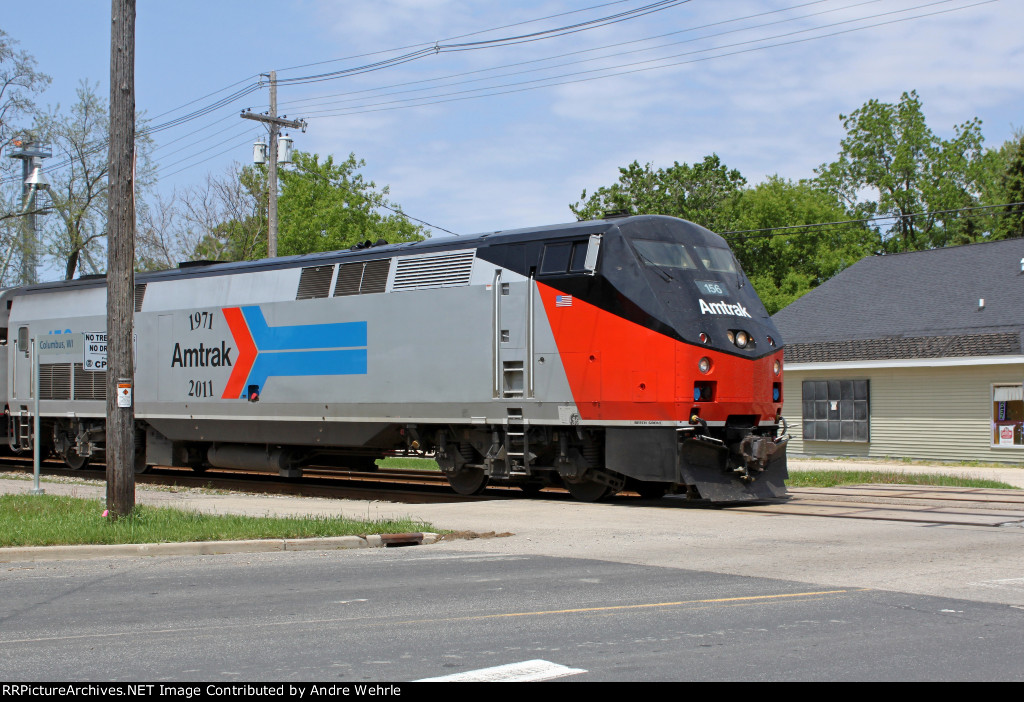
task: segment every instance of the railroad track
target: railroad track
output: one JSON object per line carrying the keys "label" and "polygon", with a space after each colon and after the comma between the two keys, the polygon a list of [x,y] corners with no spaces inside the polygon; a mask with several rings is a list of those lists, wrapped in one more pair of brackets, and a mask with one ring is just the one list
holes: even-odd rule
{"label": "railroad track", "polygon": [[829,488],[793,488],[789,499],[782,503],[737,506],[734,510],[762,514],[783,514],[793,516],[813,516],[833,518],[910,522],[939,525],[1024,528],[1024,491],[971,488],[893,485],[864,485]]}
{"label": "railroad track", "polygon": [[[865,485],[828,488],[791,488],[789,498],[763,502],[710,507],[742,513],[908,522],[957,526],[1010,527],[1024,528],[1024,491],[896,485]],[[382,470],[372,473],[357,473],[334,469],[307,468],[301,480],[283,479],[273,474],[215,469],[199,474],[187,468],[156,467],[135,477],[138,484],[220,489],[252,493],[364,500],[383,500],[411,504],[468,502],[525,498],[518,488],[490,487],[480,496],[463,496],[453,493],[441,472],[398,469]],[[680,497],[670,496],[660,500],[642,500],[632,493],[621,493],[610,500],[610,504],[641,504],[664,508],[709,508],[706,504],[690,502]],[[62,462],[51,460],[43,463],[44,474],[99,480],[106,479],[102,466],[70,471]],[[32,461],[18,457],[0,456],[0,469],[31,473]],[[571,500],[567,492],[558,488],[547,488],[541,494],[542,499]]]}
{"label": "railroad track", "polygon": [[[383,470],[373,473],[359,473],[322,469],[305,470],[302,479],[285,479],[273,474],[245,471],[214,469],[199,473],[187,468],[177,468],[160,466],[135,476],[136,484],[218,489],[252,493],[368,500],[378,499],[412,504],[472,501],[502,497],[501,491],[493,490],[486,496],[461,496],[453,493],[442,475],[438,472],[407,470]],[[105,468],[94,464],[79,470],[71,470],[61,461],[44,461],[40,469],[44,475],[105,481]],[[14,456],[0,457],[0,470],[32,473],[32,460]]]}

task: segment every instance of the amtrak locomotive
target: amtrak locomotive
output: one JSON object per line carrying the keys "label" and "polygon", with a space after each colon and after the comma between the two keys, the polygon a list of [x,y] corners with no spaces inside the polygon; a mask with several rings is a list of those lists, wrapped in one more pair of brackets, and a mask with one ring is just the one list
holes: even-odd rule
{"label": "amtrak locomotive", "polygon": [[[782,417],[782,339],[722,237],[691,223],[664,216],[636,216],[394,245],[365,245],[346,251],[237,263],[194,265],[135,276],[135,408],[139,471],[151,465],[256,469],[297,477],[305,466],[326,465],[373,471],[376,459],[402,451],[433,454],[456,492],[473,495],[490,483],[515,485],[527,492],[562,484],[579,500],[594,501],[624,489],[650,496],[673,492],[713,501],[747,500],[784,494],[786,437]],[[16,450],[30,447],[34,393],[39,393],[42,439],[72,467],[82,466],[103,447],[105,428],[105,281],[100,277],[5,290],[1,310],[9,342],[1,347],[10,444]],[[87,343],[81,357],[41,359],[38,389],[31,382],[30,340],[83,332]]]}

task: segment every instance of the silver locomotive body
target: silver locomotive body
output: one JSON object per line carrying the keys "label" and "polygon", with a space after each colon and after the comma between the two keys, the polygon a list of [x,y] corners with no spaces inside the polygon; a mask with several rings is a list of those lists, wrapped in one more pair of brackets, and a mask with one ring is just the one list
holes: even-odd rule
{"label": "silver locomotive body", "polygon": [[[741,350],[726,343],[727,327],[739,325],[753,338],[779,336],[740,272],[694,267],[702,285],[718,279],[722,297],[701,305],[684,271],[648,265],[654,241],[681,247],[705,245],[727,252],[719,237],[688,223],[661,217],[637,217],[270,260],[201,266],[137,275],[135,295],[135,405],[139,470],[151,465],[246,468],[297,476],[305,466],[321,464],[373,471],[376,459],[400,451],[434,454],[456,491],[473,494],[490,482],[507,482],[530,490],[561,483],[581,499],[593,500],[629,486],[652,495],[672,489],[719,501],[780,494],[785,473],[784,441],[778,438],[780,370],[781,342]],[[75,467],[102,450],[107,382],[105,368],[105,284],[97,278],[8,290],[7,403],[11,447],[25,448],[32,397],[29,339],[83,332],[88,345],[81,361],[40,364],[40,414],[53,450]],[[698,357],[710,360],[709,380],[699,380]]]}

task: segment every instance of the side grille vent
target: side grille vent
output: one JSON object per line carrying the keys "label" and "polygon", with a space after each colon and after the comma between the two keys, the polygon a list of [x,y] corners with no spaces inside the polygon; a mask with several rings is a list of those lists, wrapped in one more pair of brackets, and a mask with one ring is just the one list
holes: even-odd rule
{"label": "side grille vent", "polygon": [[141,312],[147,286],[146,282],[141,284],[136,284],[134,290],[134,312]]}
{"label": "side grille vent", "polygon": [[334,265],[303,268],[295,300],[322,298],[328,297],[334,269]]}
{"label": "side grille vent", "polygon": [[464,286],[469,285],[474,255],[474,250],[398,258],[393,290],[410,290]]}
{"label": "side grille vent", "polygon": [[385,292],[387,280],[390,268],[391,258],[371,261],[343,264],[339,265],[339,272],[334,291],[334,296],[379,293]]}
{"label": "side grille vent", "polygon": [[39,399],[44,400],[71,400],[71,363],[58,363],[56,364],[39,364]]}
{"label": "side grille vent", "polygon": [[74,400],[106,400],[107,391],[106,384],[106,371],[85,371],[82,363],[75,363],[74,368]]}

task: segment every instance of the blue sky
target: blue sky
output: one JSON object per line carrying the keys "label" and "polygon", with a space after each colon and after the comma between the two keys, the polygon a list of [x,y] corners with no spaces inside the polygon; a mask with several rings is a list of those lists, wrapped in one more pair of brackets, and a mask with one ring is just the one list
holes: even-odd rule
{"label": "blue sky", "polygon": [[[296,148],[342,159],[352,152],[367,161],[365,176],[391,188],[391,197],[411,215],[461,234],[572,220],[568,207],[582,192],[615,181],[618,167],[637,159],[663,168],[675,161],[692,163],[713,152],[754,183],[773,173],[797,180],[835,156],[842,133],[839,117],[873,98],[895,103],[904,90],[918,90],[931,128],[947,138],[955,125],[980,116],[988,146],[998,146],[1024,124],[1024,4],[1018,0],[818,0],[693,0],[644,17],[566,36],[499,48],[433,54],[409,63],[356,76],[279,88],[280,113],[310,122],[306,134],[294,134]],[[137,10],[136,106],[158,123],[221,98],[227,85],[245,86],[273,68],[285,79],[355,66],[402,53],[393,51],[346,60],[337,59],[413,45],[448,44],[513,35],[561,26],[638,8],[654,0],[521,0],[513,4],[472,0],[377,0],[373,2],[226,0],[141,1]],[[0,25],[54,80],[38,103],[70,105],[80,79],[99,83],[102,96],[108,93],[110,3],[57,0],[6,9]],[[264,89],[157,136],[160,189],[183,188],[225,171],[232,161],[247,163],[261,126],[238,117],[241,109],[266,110],[268,92]],[[450,37],[569,12],[558,17],[446,42]],[[555,76],[562,85],[529,90],[518,82]],[[463,91],[479,87],[511,93],[472,99]],[[450,92],[412,108],[398,99]],[[382,94],[433,86],[434,92]],[[422,82],[472,71],[478,72],[433,83]],[[544,71],[504,75],[564,63]]]}

